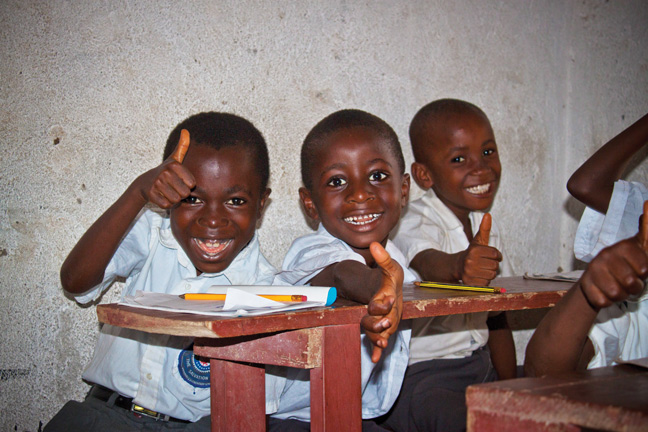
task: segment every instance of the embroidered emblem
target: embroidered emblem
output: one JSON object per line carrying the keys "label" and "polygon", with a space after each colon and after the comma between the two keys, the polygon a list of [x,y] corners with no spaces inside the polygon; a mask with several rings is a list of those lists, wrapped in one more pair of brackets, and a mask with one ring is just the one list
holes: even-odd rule
{"label": "embroidered emblem", "polygon": [[193,344],[186,349],[182,351],[179,355],[178,367],[180,375],[186,382],[195,387],[200,388],[209,388],[210,384],[210,366],[209,362],[202,361],[194,356]]}

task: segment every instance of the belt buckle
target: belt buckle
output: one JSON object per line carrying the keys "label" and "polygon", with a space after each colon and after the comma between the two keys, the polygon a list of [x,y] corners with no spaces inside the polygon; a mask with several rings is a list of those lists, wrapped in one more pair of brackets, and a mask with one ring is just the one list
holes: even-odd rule
{"label": "belt buckle", "polygon": [[153,411],[133,403],[131,407],[131,412],[148,417],[152,418],[156,420],[167,421],[169,420],[169,416],[158,412]]}

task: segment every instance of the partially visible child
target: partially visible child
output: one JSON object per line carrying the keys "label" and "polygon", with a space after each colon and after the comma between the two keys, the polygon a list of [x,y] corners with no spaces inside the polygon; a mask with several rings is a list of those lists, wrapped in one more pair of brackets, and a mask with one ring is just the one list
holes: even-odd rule
{"label": "partially visible child", "polygon": [[645,281],[648,277],[648,200],[643,204],[643,214],[638,234],[603,249],[591,262],[581,278],[557,305],[549,311],[538,326],[527,346],[525,361],[525,371],[529,376],[551,375],[581,369],[606,366],[648,356],[648,292],[645,288]]}
{"label": "partially visible child", "polygon": [[[162,164],[138,177],[123,194],[85,233],[70,253],[61,269],[62,287],[84,305],[95,300],[119,277],[127,278],[121,296],[134,295],[137,290],[175,294],[206,291],[211,285],[232,285],[272,284],[274,270],[261,253],[256,228],[270,191],[267,187],[269,172],[268,152],[263,136],[249,121],[231,114],[208,112],[188,117],[172,131],[167,141]],[[209,364],[194,357],[191,338],[155,334],[105,325],[101,329],[92,361],[83,374],[83,379],[93,385],[84,402],[69,401],[46,427],[46,431],[60,431],[203,430],[210,431]],[[144,208],[149,204],[167,210],[164,216]]]}
{"label": "partially visible child", "polygon": [[[414,280],[414,276],[406,270],[406,264],[400,251],[389,241],[388,236],[399,220],[409,195],[409,177],[404,171],[404,161],[399,141],[393,129],[380,118],[361,110],[342,110],[329,115],[317,124],[306,137],[301,150],[301,169],[304,186],[298,191],[307,215],[320,223],[317,232],[301,237],[294,241],[284,260],[283,269],[277,276],[278,283],[335,286],[343,297],[369,305],[371,317],[363,322],[362,347],[362,419],[372,419],[387,412],[398,395],[408,358],[409,330],[398,330],[402,305],[402,282]],[[278,412],[270,420],[271,430],[309,430],[310,413],[308,373],[301,370],[289,369],[288,378]],[[384,430],[371,422],[363,422],[363,430]],[[381,268],[376,261],[377,251],[381,254],[380,260],[391,257]]]}
{"label": "partially visible child", "polygon": [[[567,183],[567,188],[572,195],[587,206],[580,221],[575,240],[574,251],[577,258],[590,263],[581,279],[545,317],[536,330],[527,347],[525,370],[528,375],[552,374],[568,370],[607,366],[621,359],[626,360],[648,355],[648,344],[640,342],[647,336],[640,337],[640,329],[648,329],[648,305],[646,293],[638,299],[630,296],[641,291],[637,279],[647,278],[640,264],[645,261],[647,221],[645,202],[648,198],[648,191],[644,184],[619,180],[633,156],[648,143],[648,113],[636,122],[606,143],[576,170]],[[643,211],[643,232],[639,232],[639,219]]]}
{"label": "partially visible child", "polygon": [[[507,276],[513,273],[504,257],[501,234],[487,210],[491,207],[499,184],[501,169],[495,137],[487,116],[474,104],[454,99],[441,99],[428,104],[418,111],[410,126],[410,137],[415,161],[412,165],[412,175],[419,186],[427,192],[423,197],[410,203],[394,237],[394,242],[404,253],[410,266],[423,280],[453,282],[475,285],[487,285],[498,275]],[[433,430],[446,431],[463,430],[466,426],[465,390],[468,385],[503,378],[516,377],[515,351],[511,334],[504,313],[488,318],[488,312],[413,319],[409,366],[400,397],[384,423],[395,430]]]}
{"label": "partially visible child", "polygon": [[574,251],[577,258],[586,262],[591,261],[603,248],[635,235],[637,231],[637,221],[642,212],[643,201],[648,200],[648,190],[645,185],[637,182],[628,182],[620,179],[633,156],[648,143],[648,113],[604,145],[576,170],[567,183],[567,188],[572,195],[587,206],[580,221],[575,240]]}

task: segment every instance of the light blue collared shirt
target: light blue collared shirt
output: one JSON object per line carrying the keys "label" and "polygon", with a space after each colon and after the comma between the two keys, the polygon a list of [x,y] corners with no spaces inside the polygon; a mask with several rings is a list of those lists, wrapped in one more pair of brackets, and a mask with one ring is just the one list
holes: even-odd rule
{"label": "light blue collared shirt", "polygon": [[[196,373],[204,380],[208,375],[208,365],[192,356],[192,338],[154,334],[107,325],[103,325],[98,338],[93,358],[83,375],[85,380],[110,388],[125,396],[133,398],[138,405],[178,418],[193,421],[210,414],[210,391],[207,380],[206,386],[197,385],[191,374]],[[91,290],[76,297],[78,303],[87,303],[96,299],[119,277],[127,277],[121,296],[134,295],[137,290],[173,294],[190,292],[203,292],[212,285],[271,285],[275,270],[261,253],[257,234],[224,271],[216,274],[202,274],[198,276],[195,268],[172,234],[169,219],[148,210],[141,214],[119,246],[107,268],[102,282]],[[267,412],[274,412],[279,402],[274,377],[267,385]]]}
{"label": "light blue collared shirt", "polygon": [[[410,330],[408,321],[401,321],[400,330],[390,337],[388,348],[383,351],[380,361],[374,364],[371,360],[373,347],[368,337],[362,332],[361,337],[361,377],[362,399],[362,417],[366,419],[378,417],[388,412],[399,394],[409,357]],[[303,284],[331,264],[345,260],[351,260],[366,263],[363,257],[355,252],[344,242],[332,236],[320,225],[317,232],[300,237],[293,242],[284,260],[283,269],[275,279],[275,284]],[[310,422],[310,387],[308,370],[289,368],[276,368],[277,373],[286,376],[286,381],[278,411],[273,416],[282,419],[294,419]],[[403,254],[389,240],[385,249],[395,261],[399,263],[403,269],[406,283],[414,281],[416,277],[408,270]]]}

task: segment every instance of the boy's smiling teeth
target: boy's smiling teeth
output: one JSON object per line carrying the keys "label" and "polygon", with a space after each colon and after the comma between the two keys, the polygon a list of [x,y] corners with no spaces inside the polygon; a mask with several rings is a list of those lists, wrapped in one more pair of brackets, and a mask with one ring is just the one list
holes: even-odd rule
{"label": "boy's smiling teeth", "polygon": [[381,215],[379,212],[374,214],[370,214],[357,216],[352,216],[344,218],[344,221],[353,225],[364,225],[372,222],[379,218]]}
{"label": "boy's smiling teeth", "polygon": [[194,240],[200,249],[208,255],[214,256],[223,251],[232,241],[232,239],[222,240],[204,240],[196,238]]}
{"label": "boy's smiling teeth", "polygon": [[490,189],[490,183],[486,183],[488,184],[484,184],[471,187],[465,189],[470,193],[475,194],[482,194],[487,193]]}

